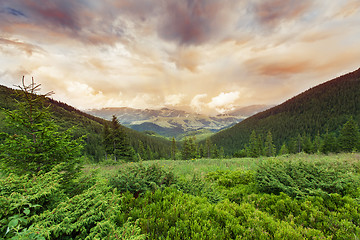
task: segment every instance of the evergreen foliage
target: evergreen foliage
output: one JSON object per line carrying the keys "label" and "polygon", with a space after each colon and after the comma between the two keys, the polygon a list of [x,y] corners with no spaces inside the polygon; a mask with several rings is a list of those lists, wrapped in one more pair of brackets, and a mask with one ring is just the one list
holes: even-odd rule
{"label": "evergreen foliage", "polygon": [[13,129],[14,133],[10,134],[3,133],[4,139],[0,146],[0,161],[2,170],[19,174],[35,174],[41,171],[49,171],[55,166],[62,162],[64,180],[74,178],[75,174],[79,171],[80,163],[79,159],[82,149],[81,138],[76,139],[72,139],[71,130],[63,132],[58,132],[58,127],[51,118],[49,110],[43,104],[45,95],[37,95],[36,93],[39,89],[40,85],[35,84],[33,80],[30,85],[26,85],[23,78],[21,89],[18,93],[20,100],[16,110],[6,111],[8,125]]}
{"label": "evergreen foliage", "polygon": [[359,150],[360,142],[360,136],[359,129],[357,124],[352,117],[351,119],[347,121],[342,128],[340,132],[339,141],[339,146],[341,151],[345,152],[349,152]]}
{"label": "evergreen foliage", "polygon": [[[58,127],[58,131],[62,132],[73,127],[73,138],[78,138],[84,135],[84,155],[92,161],[97,162],[104,160],[106,157],[105,148],[103,142],[103,138],[104,124],[106,123],[110,126],[110,122],[93,116],[80,111],[66,104],[44,96],[43,101],[43,105],[47,107],[54,122]],[[130,145],[138,152],[139,140],[143,143],[145,149],[150,149],[153,157],[150,159],[157,158],[169,158],[171,142],[163,138],[149,136],[128,128],[122,127],[128,138]],[[20,90],[14,90],[0,85],[0,132],[11,134],[15,133],[13,129],[8,126],[5,126],[3,119],[5,118],[5,111],[12,111],[17,109],[17,101],[22,102]],[[4,137],[0,133],[0,142]]]}
{"label": "evergreen foliage", "polygon": [[[210,137],[211,141],[218,146],[224,148],[226,154],[232,154],[244,148],[251,137],[253,131],[256,131],[257,135],[265,134],[269,131],[271,131],[274,144],[278,150],[284,142],[288,147],[290,152],[294,152],[290,145],[291,139],[299,135],[312,139],[318,134],[323,136],[326,132],[338,134],[343,124],[352,116],[354,121],[358,124],[360,123],[360,96],[359,92],[360,86],[360,69],[358,70],[322,84],[310,89],[299,95],[277,106],[255,115],[241,122],[230,128],[217,133]],[[311,146],[306,145],[307,139],[299,152],[304,151],[309,152]],[[257,155],[255,150],[251,155]]]}

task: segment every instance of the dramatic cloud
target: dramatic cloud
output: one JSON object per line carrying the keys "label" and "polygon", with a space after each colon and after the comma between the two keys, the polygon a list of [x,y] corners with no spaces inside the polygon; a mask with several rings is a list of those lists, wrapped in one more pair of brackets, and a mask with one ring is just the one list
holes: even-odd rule
{"label": "dramatic cloud", "polygon": [[268,0],[264,1],[260,1],[254,5],[254,10],[255,14],[260,23],[264,25],[272,26],[276,26],[283,21],[289,21],[297,18],[304,14],[310,7],[313,1],[309,0],[298,1],[296,0]]}
{"label": "dramatic cloud", "polygon": [[276,104],[322,82],[359,68],[360,50],[358,46],[360,38],[360,4],[358,0],[311,1],[281,0],[223,0],[161,0],[157,1],[143,0],[83,0],[79,1],[65,0],[1,0],[0,5],[0,83],[9,86],[18,85],[23,74],[28,80],[33,76],[42,86],[44,92],[55,90],[55,98],[82,109],[87,108],[114,107],[158,108],[166,106],[193,110],[200,113],[219,113],[234,107],[255,104]]}

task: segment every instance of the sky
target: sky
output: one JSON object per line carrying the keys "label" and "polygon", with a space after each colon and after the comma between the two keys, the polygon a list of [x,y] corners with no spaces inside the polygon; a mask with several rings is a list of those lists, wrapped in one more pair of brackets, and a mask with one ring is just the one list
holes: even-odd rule
{"label": "sky", "polygon": [[235,107],[257,104],[278,104],[318,84],[360,68],[360,0],[169,0],[0,0],[0,84],[10,87],[21,84],[22,75],[29,84],[32,76],[41,85],[43,93],[54,90],[53,98],[83,110],[106,107],[159,108],[164,107],[185,109],[208,114],[222,113]]}

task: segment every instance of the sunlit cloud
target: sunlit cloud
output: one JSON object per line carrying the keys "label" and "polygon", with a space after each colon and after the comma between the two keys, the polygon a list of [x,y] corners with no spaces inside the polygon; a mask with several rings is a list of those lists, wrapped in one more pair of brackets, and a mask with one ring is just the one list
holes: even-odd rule
{"label": "sunlit cloud", "polygon": [[22,76],[33,77],[42,84],[43,91],[55,91],[54,98],[82,109],[108,107],[158,108],[166,106],[188,109],[201,113],[220,113],[235,107],[256,104],[276,104],[320,83],[360,67],[360,49],[358,45],[360,37],[360,5],[358,0],[311,1],[281,0],[257,1],[215,0],[198,0],[192,1],[106,0],[102,1],[88,0],[79,1],[63,0],[2,0],[0,4],[0,83],[9,86],[18,85]]}

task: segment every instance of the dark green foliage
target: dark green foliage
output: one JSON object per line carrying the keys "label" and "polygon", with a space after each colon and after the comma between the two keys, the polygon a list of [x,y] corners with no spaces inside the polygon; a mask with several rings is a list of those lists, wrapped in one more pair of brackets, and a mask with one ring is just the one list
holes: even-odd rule
{"label": "dark green foliage", "polygon": [[35,224],[35,228],[40,229],[40,233],[50,239],[116,239],[121,237],[123,239],[144,239],[143,234],[141,236],[138,228],[128,223],[123,226],[119,226],[116,219],[117,213],[121,212],[121,196],[107,187],[101,184],[97,184],[83,193],[60,203],[56,208],[45,212],[40,215],[33,218]]}
{"label": "dark green foliage", "polygon": [[289,151],[286,145],[287,144],[283,144],[280,149],[279,152],[278,156],[279,155],[284,155],[289,153]]}
{"label": "dark green foliage", "polygon": [[14,237],[14,239],[39,239],[44,235],[37,233],[38,229],[31,225],[33,216],[56,206],[60,202],[67,198],[60,186],[61,175],[59,174],[60,166],[55,169],[45,174],[31,177],[28,175],[19,176],[12,174],[0,180],[0,238],[6,234],[6,238]]}
{"label": "dark green foliage", "polygon": [[110,128],[107,124],[104,125],[103,136],[103,141],[105,148],[106,155],[107,157],[110,153],[113,156],[115,161],[121,159],[129,161],[133,160],[136,158],[135,153],[132,147],[130,146],[127,134],[126,133],[120,124],[115,116],[114,115],[110,124]]}
{"label": "dark green foliage", "polygon": [[18,93],[20,100],[17,105],[17,110],[10,111],[6,111],[8,126],[13,130],[14,134],[2,134],[6,137],[0,145],[0,162],[2,170],[8,172],[13,172],[18,174],[22,174],[26,173],[33,174],[43,171],[48,172],[56,165],[62,162],[64,181],[74,178],[75,174],[79,171],[79,159],[82,148],[81,142],[82,138],[72,139],[71,130],[63,132],[58,132],[58,126],[52,121],[49,110],[43,104],[45,95],[36,95],[40,85],[36,85],[33,81],[30,85],[26,86],[23,78],[23,85]]}
{"label": "dark green foliage", "polygon": [[185,137],[184,141],[183,139],[183,144],[181,153],[182,155],[182,159],[185,160],[193,159],[197,158],[198,154],[197,151],[197,147],[195,139],[195,137]]}
{"label": "dark green foliage", "polygon": [[176,159],[177,147],[175,138],[173,136],[172,140],[171,149],[171,159],[175,160]]}
{"label": "dark green foliage", "polygon": [[128,206],[124,205],[122,211],[129,213],[123,217],[125,218],[129,216],[135,219],[140,219],[140,224],[142,232],[146,233],[148,239],[253,239],[302,239],[314,237],[320,238],[325,236],[319,230],[309,229],[276,219],[267,213],[259,210],[254,206],[248,203],[238,204],[230,202],[227,200],[214,204],[209,203],[205,198],[196,197],[182,193],[173,189],[168,188],[163,191],[156,190],[154,194],[148,192],[141,198],[135,199],[127,199]]}
{"label": "dark green foliage", "polygon": [[321,148],[321,152],[326,154],[330,152],[338,152],[338,147],[337,140],[335,134],[336,133],[330,133],[327,131],[324,136],[323,139],[323,144]]}
{"label": "dark green foliage", "polygon": [[339,146],[341,151],[345,152],[349,152],[359,150],[360,140],[360,136],[359,129],[357,124],[352,117],[351,119],[347,121],[342,128],[340,132],[339,141]]}
{"label": "dark green foliage", "polygon": [[354,199],[347,196],[343,197],[338,194],[331,194],[325,198],[314,196],[303,199],[294,199],[283,193],[279,195],[267,194],[253,194],[248,196],[246,201],[253,205],[257,206],[258,209],[267,213],[279,220],[290,222],[294,224],[303,226],[306,229],[315,229],[322,232],[330,239],[356,239],[360,234],[360,228],[359,224],[360,216],[360,210],[358,202]]}
{"label": "dark green foliage", "polygon": [[341,195],[352,194],[356,194],[358,186],[360,186],[360,178],[355,172],[355,168],[349,164],[336,161],[329,162],[323,161],[291,161],[275,159],[269,159],[262,162],[259,166],[256,175],[256,184],[260,192],[278,194],[282,192],[292,197],[302,198],[302,197],[310,195],[319,196],[326,196],[331,193],[337,193]]}
{"label": "dark green foliage", "polygon": [[206,197],[208,201],[212,203],[216,203],[224,199],[221,193],[219,192],[214,188],[214,184],[207,182],[209,181],[204,181],[203,179],[196,175],[194,175],[191,179],[191,180],[181,178],[177,179],[174,185],[177,189],[184,193],[189,194],[194,196],[205,197]]}
{"label": "dark green foliage", "polygon": [[153,191],[157,189],[162,187],[169,186],[174,183],[175,179],[174,174],[170,171],[166,171],[161,167],[155,164],[150,166],[146,167],[141,164],[132,164],[132,165],[120,170],[117,174],[110,179],[109,183],[111,187],[117,188],[119,192],[123,193],[128,191],[132,193],[136,198],[140,194],[149,191]]}
{"label": "dark green foliage", "polygon": [[[55,124],[59,126],[59,131],[63,132],[67,129],[74,127],[73,134],[75,138],[85,135],[84,142],[84,155],[92,161],[99,162],[105,158],[105,151],[104,146],[102,143],[102,137],[103,125],[110,122],[105,120],[95,117],[80,111],[64,103],[48,98],[44,98],[44,105],[48,107]],[[137,152],[139,144],[139,139],[143,144],[146,150],[148,147],[156,158],[169,158],[171,142],[162,138],[147,136],[147,135],[122,126],[122,128],[128,136],[130,144]],[[17,93],[20,92],[0,85],[0,132],[5,132],[13,135],[14,131],[10,128],[5,126],[2,120],[4,117],[4,110],[17,110],[16,102],[21,100]]]}
{"label": "dark green foliage", "polygon": [[265,142],[264,151],[264,155],[269,157],[271,156],[275,156],[276,152],[276,149],[274,144],[273,143],[272,135],[270,131],[267,134],[267,136]]}
{"label": "dark green foliage", "polygon": [[290,140],[300,134],[302,136],[305,134],[312,139],[319,133],[320,135],[325,134],[327,130],[331,133],[338,132],[343,124],[352,116],[356,123],[360,124],[360,96],[359,92],[360,86],[360,69],[356,71],[319,85],[287,101],[280,105],[257,114],[237,124],[231,128],[217,133],[210,137],[211,141],[218,146],[224,148],[226,154],[232,154],[244,148],[249,141],[251,135],[254,130],[259,134],[265,134],[269,131],[271,131],[274,143],[278,150],[284,142],[287,144],[289,150],[293,152],[289,145]]}

